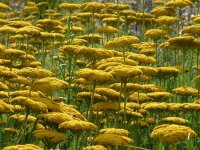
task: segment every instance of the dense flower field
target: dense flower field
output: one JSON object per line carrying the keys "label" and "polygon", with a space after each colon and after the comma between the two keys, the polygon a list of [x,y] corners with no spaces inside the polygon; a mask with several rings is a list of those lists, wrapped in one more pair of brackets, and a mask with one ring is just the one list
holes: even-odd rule
{"label": "dense flower field", "polygon": [[132,2],[116,0],[101,2],[64,1],[20,0],[2,0],[0,4],[0,137],[0,149],[7,150],[48,150],[52,149],[71,150],[200,150],[200,27],[200,0],[140,0]]}

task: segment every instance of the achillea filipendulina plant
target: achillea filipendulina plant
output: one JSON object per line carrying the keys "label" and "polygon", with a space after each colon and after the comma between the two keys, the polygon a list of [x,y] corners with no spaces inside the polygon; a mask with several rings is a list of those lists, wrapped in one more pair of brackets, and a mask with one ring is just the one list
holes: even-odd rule
{"label": "achillea filipendulina plant", "polygon": [[176,144],[179,142],[188,138],[189,141],[191,137],[193,137],[197,136],[195,132],[190,127],[182,126],[184,125],[167,124],[161,124],[163,125],[156,126],[153,130],[150,136],[154,139],[158,139],[163,143],[168,144],[170,145],[172,150],[174,149]]}
{"label": "achillea filipendulina plant", "polygon": [[194,88],[190,87],[179,87],[174,89],[173,88],[172,92],[178,95],[182,96],[182,101],[184,102],[188,102],[188,97],[190,96],[194,97],[198,97],[198,90]]}
{"label": "achillea filipendulina plant", "polygon": [[33,144],[20,144],[22,145],[8,146],[4,147],[3,150],[11,150],[15,149],[20,150],[26,149],[35,150],[41,150],[43,149],[38,146]]}
{"label": "achillea filipendulina plant", "polygon": [[161,118],[161,121],[165,123],[173,124],[184,125],[189,123],[190,122],[186,119],[185,119],[178,117],[167,117],[165,118]]}
{"label": "achillea filipendulina plant", "polygon": [[33,133],[34,137],[39,140],[43,140],[42,141],[47,149],[54,148],[52,149],[56,149],[56,148],[59,143],[67,140],[67,136],[64,134],[56,131],[45,129],[38,129],[40,130],[35,130]]}
{"label": "achillea filipendulina plant", "polygon": [[107,148],[101,145],[96,145],[92,146],[88,146],[82,149],[85,150],[109,150]]}
{"label": "achillea filipendulina plant", "polygon": [[93,141],[95,144],[99,144],[105,146],[113,147],[113,148],[121,146],[127,147],[132,144],[133,144],[133,140],[129,138],[126,136],[119,135],[115,134],[99,134],[98,136],[97,134],[97,138],[96,136]]}
{"label": "achillea filipendulina plant", "polygon": [[41,79],[40,79],[35,82],[32,87],[32,90],[35,91],[41,91],[43,93],[51,93],[61,89],[64,89],[68,87],[68,83],[64,81],[54,77],[46,77]]}
{"label": "achillea filipendulina plant", "polygon": [[73,120],[71,121],[66,121],[60,124],[59,127],[60,130],[66,130],[66,131],[68,130],[72,132],[72,134],[73,132],[76,138],[74,138],[74,142],[75,144],[74,149],[77,150],[79,149],[78,146],[81,134],[84,133],[95,131],[96,131],[98,127],[94,124],[90,122],[86,121]]}
{"label": "achillea filipendulina plant", "polygon": [[94,93],[95,89],[98,84],[103,84],[107,82],[112,80],[113,76],[111,74],[101,70],[95,70],[84,68],[86,69],[81,69],[76,73],[78,77],[84,78],[85,79],[90,82],[90,86],[91,98],[89,109],[90,113],[89,116],[91,116],[92,110],[92,106],[94,102]]}

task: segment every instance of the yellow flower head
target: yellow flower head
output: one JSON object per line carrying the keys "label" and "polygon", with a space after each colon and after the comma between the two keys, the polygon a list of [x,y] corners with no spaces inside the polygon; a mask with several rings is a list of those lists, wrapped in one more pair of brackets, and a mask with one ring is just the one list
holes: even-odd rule
{"label": "yellow flower head", "polygon": [[53,92],[58,90],[63,89],[68,87],[68,83],[62,80],[58,79],[54,77],[47,77],[40,79],[32,86],[32,90],[35,91],[40,91],[44,93],[48,93]]}
{"label": "yellow flower head", "polygon": [[77,76],[85,79],[93,83],[104,83],[110,81],[111,81],[112,77],[112,75],[111,74],[101,70],[94,70],[86,68],[85,69],[81,69],[77,72]]}
{"label": "yellow flower head", "polygon": [[[122,65],[118,66],[112,67],[110,71],[109,72],[113,77],[124,82],[125,80],[125,82],[134,77],[138,75],[140,75],[144,73],[137,67],[126,65]],[[109,69],[108,67],[107,69]]]}
{"label": "yellow flower head", "polygon": [[97,145],[93,146],[88,146],[82,149],[85,150],[109,150],[107,148],[101,145]]}
{"label": "yellow flower head", "polygon": [[[20,123],[24,122],[24,121],[26,117],[25,115],[15,114],[13,115],[11,115],[10,118],[14,120],[16,120]],[[27,122],[30,123],[35,123],[36,119],[36,117],[29,115],[28,114]]]}
{"label": "yellow flower head", "polygon": [[150,97],[146,95],[148,94],[143,93],[139,93],[139,96],[138,93],[134,93],[132,94],[128,97],[128,101],[131,102],[137,102],[142,103],[150,101],[154,100]]}
{"label": "yellow flower head", "polygon": [[172,124],[179,124],[182,125],[187,124],[190,122],[188,120],[178,117],[165,117],[167,118],[162,118],[161,121],[164,122]]}
{"label": "yellow flower head", "polygon": [[167,35],[167,32],[165,30],[159,29],[150,29],[145,32],[145,36],[147,36],[147,37],[155,39],[160,38]]}
{"label": "yellow flower head", "polygon": [[119,106],[120,105],[116,102],[109,102],[105,101],[107,102],[99,102],[95,103],[92,107],[92,110],[97,111],[106,111],[110,110],[114,111],[118,110]]}
{"label": "yellow flower head", "polygon": [[21,96],[17,96],[19,97],[16,97],[12,99],[12,103],[13,103],[26,107],[28,109],[33,110],[31,111],[42,112],[47,112],[47,106],[44,104],[40,102],[37,102],[27,97]]}
{"label": "yellow flower head", "polygon": [[173,95],[171,93],[167,92],[150,92],[152,93],[147,93],[147,97],[148,96],[156,100],[164,99],[173,98]]}
{"label": "yellow flower head", "polygon": [[40,35],[41,29],[37,27],[33,26],[27,26],[19,28],[16,32],[18,34],[22,34],[23,36],[23,34],[32,36],[36,35]]}
{"label": "yellow flower head", "polygon": [[170,7],[155,7],[151,12],[151,14],[154,14],[156,16],[161,16],[165,15],[168,16],[172,16],[176,14],[176,13],[175,9],[174,9]]}
{"label": "yellow flower head", "polygon": [[195,137],[196,135],[196,133],[189,127],[184,126],[180,125],[170,124],[161,124],[163,125],[156,126],[153,130],[150,136],[152,137],[150,138],[157,139],[161,140],[161,142],[172,145],[174,145],[183,140],[191,137]]}
{"label": "yellow flower head", "polygon": [[184,8],[184,7],[193,5],[193,3],[189,0],[171,0],[165,3],[166,8],[167,7],[175,7]]}
{"label": "yellow flower head", "polygon": [[143,84],[144,90],[150,92],[164,92],[167,90],[165,88],[157,85],[151,84]]}
{"label": "yellow flower head", "polygon": [[83,4],[81,4],[80,9],[81,7],[82,11],[93,12],[98,11],[106,7],[105,6],[105,5],[101,3],[95,2],[87,2]]}
{"label": "yellow flower head", "polygon": [[81,4],[71,3],[61,3],[57,6],[60,8],[67,10],[74,11],[74,10],[79,9],[80,5]]}
{"label": "yellow flower head", "polygon": [[54,74],[46,69],[39,68],[35,68],[27,67],[22,69],[21,69],[17,71],[17,74],[21,76],[23,76],[27,78],[37,79],[46,77],[50,77]]}
{"label": "yellow flower head", "polygon": [[106,48],[110,48],[111,46],[111,48],[116,47],[123,47],[130,46],[131,44],[139,42],[139,39],[137,37],[133,36],[123,36],[119,37],[113,38],[108,41],[105,46]]}
{"label": "yellow flower head", "polygon": [[153,0],[153,5],[164,5],[166,3],[164,1],[160,0]]}
{"label": "yellow flower head", "polygon": [[182,36],[174,37],[169,39],[168,42],[173,46],[182,50],[188,50],[188,48],[195,48],[199,47],[199,43],[198,40],[196,40],[194,36],[188,35],[184,35]]}
{"label": "yellow flower head", "polygon": [[101,134],[96,137],[95,138],[93,142],[97,144],[100,144],[101,145],[114,147],[119,146],[127,146],[133,143],[133,140],[125,136],[114,134]]}
{"label": "yellow flower head", "polygon": [[39,130],[35,130],[33,133],[34,137],[37,139],[41,140],[45,140],[51,143],[52,143],[56,144],[67,140],[67,136],[65,134],[55,131],[45,129],[41,129]]}
{"label": "yellow flower head", "polygon": [[119,30],[117,28],[110,26],[104,26],[102,27],[97,29],[97,33],[104,34],[110,34],[119,33]]}
{"label": "yellow flower head", "polygon": [[[91,100],[91,92],[79,92],[76,97],[76,100],[81,101],[83,101],[88,102],[86,101]],[[94,93],[94,102],[105,101],[106,101],[106,97],[99,95],[101,94]]]}
{"label": "yellow flower head", "polygon": [[78,132],[82,132],[86,131],[88,132],[97,130],[98,127],[94,124],[90,122],[86,121],[72,120],[70,121],[66,121],[62,123],[59,125],[59,129],[65,130],[69,130],[76,133]]}
{"label": "yellow flower head", "polygon": [[179,22],[181,20],[176,17],[170,16],[160,16],[156,19],[156,23],[157,22],[162,25],[168,25]]}
{"label": "yellow flower head", "polygon": [[3,11],[11,11],[13,9],[11,7],[5,4],[1,3],[0,4],[0,10]]}
{"label": "yellow flower head", "polygon": [[198,90],[191,87],[180,87],[173,89],[172,92],[178,95],[185,96],[190,96],[197,97],[198,95]]}
{"label": "yellow flower head", "polygon": [[36,145],[32,144],[23,144],[25,145],[21,145],[9,146],[4,147],[3,150],[22,150],[26,149],[33,150],[43,150],[43,149]]}
{"label": "yellow flower head", "polygon": [[103,128],[105,129],[101,129],[100,132],[99,130],[100,134],[114,134],[122,136],[124,136],[128,137],[129,133],[130,134],[128,130],[115,128]]}
{"label": "yellow flower head", "polygon": [[120,95],[120,93],[112,89],[104,87],[99,87],[101,88],[97,88],[96,87],[95,92],[101,95],[106,97],[109,101],[117,101]]}
{"label": "yellow flower head", "polygon": [[184,33],[188,33],[192,35],[199,35],[200,33],[200,24],[195,24],[193,25],[184,27],[181,32]]}
{"label": "yellow flower head", "polygon": [[144,103],[140,106],[143,106],[141,107],[147,110],[166,110],[168,108],[167,103],[163,102],[151,102],[147,103]]}
{"label": "yellow flower head", "polygon": [[5,34],[15,34],[17,30],[16,28],[6,25],[5,25],[1,27],[0,28],[0,33]]}
{"label": "yellow flower head", "polygon": [[0,114],[7,113],[13,113],[14,112],[9,104],[8,104],[2,100],[0,102]]}
{"label": "yellow flower head", "polygon": [[106,9],[113,9],[120,10],[124,10],[129,8],[129,5],[125,4],[120,4],[110,3],[106,3],[105,5]]}
{"label": "yellow flower head", "polygon": [[127,58],[132,59],[139,62],[140,63],[150,64],[154,64],[156,61],[156,59],[155,58],[151,56],[147,56],[143,54],[140,54],[131,52],[130,54],[129,52]]}

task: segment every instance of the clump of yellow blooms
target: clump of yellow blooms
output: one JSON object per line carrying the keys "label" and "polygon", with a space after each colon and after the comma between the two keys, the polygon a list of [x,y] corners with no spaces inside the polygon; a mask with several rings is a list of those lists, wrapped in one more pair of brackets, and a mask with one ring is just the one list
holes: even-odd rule
{"label": "clump of yellow blooms", "polygon": [[93,146],[88,146],[82,149],[85,150],[109,150],[107,148],[101,145],[97,145]]}
{"label": "clump of yellow blooms", "polygon": [[159,139],[162,142],[171,145],[175,145],[179,142],[188,138],[189,139],[196,136],[196,134],[190,127],[182,126],[184,125],[167,124],[161,124],[163,125],[156,126],[153,130],[151,134],[151,138],[155,139]]}
{"label": "clump of yellow blooms", "polygon": [[188,120],[178,117],[165,117],[167,118],[162,118],[161,121],[163,122],[175,124],[179,124],[182,125],[187,124],[190,122]]}
{"label": "clump of yellow blooms", "polygon": [[39,130],[35,130],[33,133],[35,137],[36,138],[40,140],[47,140],[47,141],[55,144],[59,143],[63,141],[66,141],[67,140],[67,136],[62,133],[55,131],[45,129],[41,129]]}
{"label": "clump of yellow blooms", "polygon": [[10,146],[4,147],[3,150],[15,150],[13,149],[22,150],[26,149],[33,150],[41,150],[43,149],[38,146],[33,144],[23,144],[25,145],[20,145]]}

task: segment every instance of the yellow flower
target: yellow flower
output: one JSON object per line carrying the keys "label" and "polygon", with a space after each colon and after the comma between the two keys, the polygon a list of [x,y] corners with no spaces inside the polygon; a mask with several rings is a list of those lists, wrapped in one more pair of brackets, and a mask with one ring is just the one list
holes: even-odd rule
{"label": "yellow flower", "polygon": [[142,103],[150,101],[152,101],[152,98],[148,96],[146,95],[148,94],[142,93],[137,94],[139,93],[134,93],[132,94],[128,97],[128,101],[131,102],[137,102]]}
{"label": "yellow flower", "polygon": [[117,146],[127,146],[133,143],[133,140],[125,136],[123,136],[115,134],[101,134],[99,135],[95,138],[93,142],[97,144],[98,144],[106,146],[116,147]]}
{"label": "yellow flower", "polygon": [[47,112],[47,106],[44,104],[40,102],[37,102],[27,97],[21,96],[17,96],[19,97],[16,97],[11,100],[12,102],[13,103],[26,107],[26,109],[29,109],[33,111],[40,112]]}
{"label": "yellow flower", "polygon": [[106,3],[105,5],[106,9],[110,9],[123,10],[128,9],[130,6],[126,4],[120,4],[110,3]]}
{"label": "yellow flower", "polygon": [[80,9],[81,7],[82,11],[86,11],[91,12],[98,11],[106,7],[105,6],[105,5],[101,3],[95,2],[87,2],[83,4],[81,4]]}
{"label": "yellow flower", "polygon": [[153,5],[164,5],[166,3],[164,1],[160,0],[153,0]]}
{"label": "yellow flower", "polygon": [[144,90],[146,90],[148,92],[164,92],[167,90],[165,88],[157,85],[151,84],[143,84]]}
{"label": "yellow flower", "polygon": [[[76,100],[81,101],[81,102],[84,101],[87,103],[89,103],[87,101],[91,99],[91,92],[79,92],[76,96]],[[94,93],[94,101],[97,102],[102,101],[106,101],[106,97],[104,96],[99,95],[101,94]]]}
{"label": "yellow flower", "polygon": [[69,130],[75,133],[80,132],[88,131],[87,132],[98,130],[97,129],[98,127],[94,124],[90,122],[86,121],[72,120],[70,121],[66,121],[64,122],[59,125],[59,129],[65,130]]}
{"label": "yellow flower", "polygon": [[38,118],[43,120],[50,125],[58,125],[66,121],[75,120],[81,120],[77,118],[76,117],[66,113],[58,112],[51,112],[44,114],[40,114],[37,116]]}
{"label": "yellow flower", "polygon": [[61,3],[57,6],[60,8],[67,10],[74,11],[74,10],[79,9],[80,5],[81,4],[71,3]]}
{"label": "yellow flower", "polygon": [[[143,74],[143,72],[137,67],[126,65],[119,65],[121,66],[117,66],[110,68],[110,69],[109,73],[114,77],[112,78],[115,78],[119,80],[124,82],[124,81],[128,82],[127,81],[136,76]],[[108,67],[107,70],[109,69]]]}
{"label": "yellow flower", "polygon": [[137,37],[133,36],[123,36],[119,37],[113,38],[108,41],[105,46],[106,48],[110,48],[111,46],[111,48],[116,47],[123,47],[130,46],[131,44],[139,42],[139,39]]}
{"label": "yellow flower", "polygon": [[41,29],[37,27],[33,26],[27,26],[19,28],[16,32],[18,34],[22,34],[23,36],[23,34],[31,36],[35,36],[40,35]]}
{"label": "yellow flower", "polygon": [[8,25],[14,27],[18,28],[26,26],[31,26],[31,23],[30,22],[19,20],[21,21],[10,21]]}
{"label": "yellow flower", "polygon": [[50,77],[54,74],[46,69],[39,68],[35,68],[27,67],[22,69],[21,69],[17,71],[17,74],[21,76],[23,76],[27,78],[37,79],[46,77]]}
{"label": "yellow flower", "polygon": [[56,144],[67,140],[67,136],[62,133],[55,131],[44,129],[39,129],[41,130],[36,130],[33,132],[33,136],[34,135],[36,139],[43,140],[45,140],[51,143],[52,143]]}
{"label": "yellow flower", "polygon": [[36,91],[40,91],[44,93],[48,93],[53,92],[58,90],[63,89],[68,87],[68,83],[62,80],[58,79],[54,77],[47,77],[40,79],[33,85],[31,90]]}
{"label": "yellow flower", "polygon": [[5,4],[1,3],[0,4],[0,10],[3,11],[11,11],[12,9],[12,8]]}
{"label": "yellow flower", "polygon": [[0,33],[5,34],[15,34],[17,30],[16,28],[8,26],[9,25],[5,25],[1,27],[0,28]]}
{"label": "yellow flower", "polygon": [[120,95],[120,93],[112,89],[104,87],[100,87],[99,89],[98,86],[95,90],[95,92],[101,95],[106,97],[108,101],[117,101]]}
{"label": "yellow flower", "polygon": [[150,29],[145,32],[145,36],[147,36],[147,37],[155,39],[160,38],[167,35],[167,32],[165,30],[159,29]]}
{"label": "yellow flower", "polygon": [[101,34],[105,33],[103,34],[110,34],[119,33],[119,30],[117,28],[110,26],[104,26],[100,28],[98,28],[96,32]]}
{"label": "yellow flower", "polygon": [[170,7],[155,7],[151,12],[151,14],[153,14],[157,16],[161,16],[165,15],[168,16],[172,16],[176,14],[176,13],[175,9],[174,9]]}
{"label": "yellow flower", "polygon": [[181,20],[176,17],[170,16],[159,16],[156,20],[159,24],[163,25],[167,25],[165,24],[169,25],[180,21]]}
{"label": "yellow flower", "polygon": [[147,93],[147,97],[148,96],[154,99],[155,100],[165,99],[169,98],[173,98],[173,95],[171,93],[167,92],[150,92],[152,93]]}
{"label": "yellow flower", "polygon": [[182,29],[181,32],[184,33],[188,33],[194,35],[199,35],[200,33],[200,24],[196,24],[188,26],[187,26]]}
{"label": "yellow flower", "polygon": [[161,141],[162,142],[167,144],[174,145],[183,140],[191,137],[195,137],[196,135],[196,133],[189,127],[184,126],[180,125],[170,124],[161,124],[163,125],[156,126],[153,130],[150,136],[152,137],[150,138],[156,139],[160,139]]}
{"label": "yellow flower", "polygon": [[[134,66],[138,65],[138,62],[134,60],[127,58],[126,58],[124,63],[124,58],[122,57],[112,57],[105,60],[108,62],[116,62],[127,65]],[[103,62],[102,66],[104,64]]]}
{"label": "yellow flower", "polygon": [[13,113],[14,112],[9,104],[8,104],[2,100],[0,102],[0,114],[7,113]]}
{"label": "yellow flower", "polygon": [[[21,96],[28,97],[29,96],[29,92],[31,91],[28,90],[16,90],[12,92],[10,92],[10,96],[14,97]],[[45,97],[45,95],[44,94],[40,92],[36,92],[32,91],[31,94],[32,97]],[[27,78],[25,82],[26,83],[28,83]],[[16,81],[17,83],[18,81],[19,80]],[[20,79],[23,80],[25,79]],[[13,79],[15,80],[15,78]],[[30,81],[29,82],[30,84]]]}
{"label": "yellow flower", "polygon": [[165,117],[167,118],[162,118],[161,121],[164,122],[172,124],[181,124],[179,125],[183,124],[182,125],[190,123],[189,122],[189,121],[185,119],[178,117]]}
{"label": "yellow flower", "polygon": [[85,150],[109,150],[107,148],[101,145],[97,145],[93,146],[88,146],[82,149]]}
{"label": "yellow flower", "polygon": [[15,115],[11,115],[10,118],[16,120],[20,123],[24,122],[25,118],[26,118],[28,123],[35,123],[36,119],[36,117],[29,115],[28,115],[27,119],[25,115],[17,114],[13,114]]}
{"label": "yellow flower", "polygon": [[144,103],[140,106],[143,106],[141,107],[147,110],[166,110],[168,106],[167,105],[165,102],[150,102],[148,103]]}
{"label": "yellow flower", "polygon": [[190,96],[197,97],[198,95],[198,90],[191,87],[180,87],[173,89],[172,92],[178,95],[185,96]]}
{"label": "yellow flower", "polygon": [[104,22],[108,24],[113,24],[113,25],[119,21],[120,23],[124,23],[125,21],[121,16],[119,19],[116,17],[107,17],[109,18],[104,18],[103,17],[102,22]]}
{"label": "yellow flower", "polygon": [[175,7],[183,8],[184,7],[193,5],[193,3],[189,0],[171,0],[167,2],[166,1],[165,6],[170,7],[174,6]]}
{"label": "yellow flower", "polygon": [[116,128],[106,128],[102,129],[98,132],[101,134],[114,134],[122,136],[124,136],[128,137],[128,136],[130,133],[128,130]]}
{"label": "yellow flower", "polygon": [[155,58],[151,56],[147,56],[143,54],[140,54],[131,52],[130,54],[129,52],[127,58],[132,59],[139,62],[139,63],[152,64],[156,62],[156,59]]}
{"label": "yellow flower", "polygon": [[[132,102],[127,102],[126,105],[126,107],[132,109],[130,110],[140,109],[141,108],[140,104],[139,104]],[[121,103],[120,104],[122,110],[124,107],[124,102],[123,102]]]}
{"label": "yellow flower", "polygon": [[99,43],[102,37],[98,34],[85,34],[87,35],[76,36],[77,39],[83,39],[87,41],[89,43],[94,42],[95,43]]}
{"label": "yellow flower", "polygon": [[33,150],[43,150],[43,149],[36,145],[32,144],[23,144],[25,145],[21,145],[9,146],[4,147],[2,150],[22,150],[26,149]]}
{"label": "yellow flower", "polygon": [[85,69],[81,69],[77,71],[77,76],[85,79],[93,83],[104,83],[110,81],[111,81],[112,77],[112,75],[111,74],[101,70],[94,70],[86,68]]}
{"label": "yellow flower", "polygon": [[95,103],[92,107],[92,110],[97,111],[109,111],[107,110],[117,111],[119,107],[119,104],[116,102],[99,102]]}

